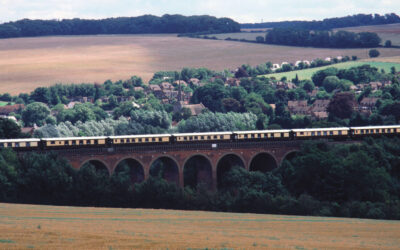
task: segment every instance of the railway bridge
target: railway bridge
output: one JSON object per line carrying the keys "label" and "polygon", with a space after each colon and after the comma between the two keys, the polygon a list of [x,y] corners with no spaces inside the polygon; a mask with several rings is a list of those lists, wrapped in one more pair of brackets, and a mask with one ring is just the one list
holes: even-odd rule
{"label": "railway bridge", "polygon": [[168,181],[173,182],[182,187],[187,184],[189,177],[197,184],[201,182],[206,184],[212,189],[216,189],[221,177],[231,166],[236,165],[240,166],[249,171],[260,171],[265,172],[270,171],[280,166],[284,159],[293,156],[300,148],[302,141],[272,141],[270,142],[234,142],[171,144],[159,145],[121,146],[113,145],[112,147],[96,148],[56,149],[52,151],[67,159],[75,169],[79,169],[89,163],[93,165],[97,168],[106,168],[111,175],[118,171],[124,165],[130,167],[131,180],[134,182],[140,182],[146,179],[150,176],[160,174],[160,168],[162,169],[161,176]]}

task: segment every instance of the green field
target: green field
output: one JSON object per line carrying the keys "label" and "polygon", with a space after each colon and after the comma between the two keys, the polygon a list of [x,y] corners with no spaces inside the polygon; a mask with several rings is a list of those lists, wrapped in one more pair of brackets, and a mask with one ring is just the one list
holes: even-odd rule
{"label": "green field", "polygon": [[8,102],[0,101],[0,107],[5,106],[10,104],[11,105],[15,104],[12,102]]}
{"label": "green field", "polygon": [[352,61],[350,62],[340,63],[327,66],[307,69],[288,72],[284,72],[264,75],[263,76],[271,78],[271,77],[275,77],[276,79],[280,79],[285,76],[288,79],[294,79],[297,73],[299,79],[302,80],[311,79],[312,75],[317,71],[325,69],[329,67],[334,67],[340,69],[345,69],[353,67],[362,66],[360,65],[368,64],[379,69],[380,70],[384,68],[385,72],[390,72],[391,67],[395,66],[396,70],[400,70],[400,63],[382,62],[359,61]]}

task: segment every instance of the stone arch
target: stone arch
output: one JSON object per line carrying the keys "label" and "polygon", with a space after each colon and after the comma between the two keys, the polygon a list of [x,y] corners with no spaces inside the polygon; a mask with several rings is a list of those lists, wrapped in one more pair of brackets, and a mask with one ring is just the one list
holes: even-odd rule
{"label": "stone arch", "polygon": [[183,177],[184,183],[183,181],[184,186],[189,186],[193,188],[196,188],[198,184],[202,183],[204,185],[209,189],[211,189],[213,184],[212,176],[212,172],[213,168],[212,165],[212,161],[207,155],[197,153],[190,156],[184,161],[183,166]]}
{"label": "stone arch", "polygon": [[278,162],[274,155],[269,152],[259,152],[252,157],[249,164],[249,171],[259,171],[264,173],[267,172],[271,171],[276,168],[278,167]]}
{"label": "stone arch", "polygon": [[294,156],[300,152],[300,150],[292,150],[290,151],[289,151],[286,153],[285,154],[282,158],[281,162],[280,162],[279,166],[281,166],[284,160],[289,160],[293,158]]}
{"label": "stone arch", "polygon": [[90,163],[95,166],[96,170],[99,170],[102,166],[106,168],[109,174],[110,175],[111,175],[111,171],[107,163],[106,164],[103,160],[96,158],[91,158],[86,160],[81,164],[80,165],[79,169],[80,169],[86,165],[86,164]]}
{"label": "stone arch", "polygon": [[221,186],[222,179],[225,173],[229,171],[234,165],[238,165],[246,169],[246,167],[244,159],[239,155],[237,154],[232,152],[230,152],[225,154],[219,158],[216,164],[217,180],[217,187],[220,188]]}
{"label": "stone arch", "polygon": [[143,181],[144,181],[145,177],[144,166],[141,161],[138,160],[132,157],[125,157],[121,159],[113,166],[112,176],[119,173],[128,174],[130,175],[131,183],[139,183]]}
{"label": "stone arch", "polygon": [[[177,183],[175,184],[179,186],[180,181],[180,170],[179,165],[175,158],[171,156],[167,155],[163,155],[156,158],[150,163],[148,171],[149,171],[149,175],[147,176],[156,176],[160,174],[162,175],[161,177],[170,182]],[[164,163],[161,162],[164,160]]]}

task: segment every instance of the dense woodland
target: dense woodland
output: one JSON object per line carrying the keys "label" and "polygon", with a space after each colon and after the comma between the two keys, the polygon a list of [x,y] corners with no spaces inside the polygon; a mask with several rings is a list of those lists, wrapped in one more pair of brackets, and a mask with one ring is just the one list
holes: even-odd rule
{"label": "dense woodland", "polygon": [[308,46],[315,47],[338,48],[369,48],[378,47],[381,42],[381,38],[375,33],[369,32],[353,33],[355,32],[341,31],[334,32],[324,31],[304,30],[289,28],[275,28],[267,32],[265,39],[265,43],[269,44],[273,44],[293,46]]}
{"label": "dense woodland", "polygon": [[327,216],[391,219],[400,219],[400,138],[384,138],[380,139],[367,139],[362,144],[330,146],[319,142],[311,142],[304,144],[302,150],[293,158],[284,162],[281,167],[269,172],[249,172],[239,166],[232,166],[219,177],[218,191],[214,192],[208,189],[206,183],[191,183],[190,171],[185,171],[185,188],[182,189],[162,179],[160,174],[166,165],[160,166],[161,171],[150,170],[151,177],[146,181],[136,184],[132,183],[131,175],[134,168],[127,165],[122,164],[110,178],[107,169],[88,165],[78,171],[71,168],[67,161],[52,154],[41,154],[29,153],[19,158],[13,151],[5,149],[0,151],[0,202],[9,202],[64,205],[102,206],[184,209],[241,212]]}
{"label": "dense woodland", "polygon": [[400,22],[400,17],[394,13],[382,15],[376,14],[360,14],[349,16],[323,19],[322,21],[290,21],[274,22],[256,23],[250,24],[252,23],[241,24],[241,28],[288,28],[297,29],[320,30],[328,30],[338,28],[359,26],[370,25],[376,25],[398,23]]}
{"label": "dense woodland", "polygon": [[210,16],[193,16],[171,15],[164,15],[160,17],[151,15],[145,15],[136,17],[123,17],[102,19],[100,20],[74,19],[52,20],[35,20],[25,19],[17,21],[0,24],[0,38],[23,37],[61,35],[87,35],[110,34],[138,34],[161,33],[215,33],[240,32],[240,25],[231,19],[227,18],[218,18]]}

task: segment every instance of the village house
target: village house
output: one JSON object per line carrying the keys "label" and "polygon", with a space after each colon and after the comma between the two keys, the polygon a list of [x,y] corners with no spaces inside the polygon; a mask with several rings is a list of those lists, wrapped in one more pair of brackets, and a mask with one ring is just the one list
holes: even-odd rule
{"label": "village house", "polygon": [[302,100],[298,101],[288,101],[288,109],[291,115],[309,115],[309,111],[310,109],[307,105],[307,101],[305,100]]}
{"label": "village house", "polygon": [[322,99],[324,100],[315,100],[315,101],[312,106],[311,111],[314,112],[326,112],[330,102],[330,100],[326,99]]}
{"label": "village house", "polygon": [[170,100],[175,99],[177,99],[179,94],[179,91],[172,90],[168,90],[166,89],[162,91],[164,95],[164,97]]}
{"label": "village house", "polygon": [[328,112],[311,112],[312,119],[313,118],[318,120],[323,119],[327,119],[328,117]]}
{"label": "village house", "polygon": [[15,112],[16,112],[25,108],[26,107],[22,104],[16,104],[12,105],[8,105],[0,107],[0,115],[4,115],[8,116],[10,113]]}
{"label": "village house", "polygon": [[190,78],[189,80],[189,84],[190,83],[196,86],[199,86],[200,80],[196,78]]}
{"label": "village house", "polygon": [[[174,85],[180,86],[179,85],[183,86],[187,86],[188,84],[187,85],[186,81],[182,80],[176,80],[175,82],[174,80]],[[192,78],[195,79],[197,78]]]}
{"label": "village house", "polygon": [[174,90],[174,89],[173,85],[168,82],[162,82],[160,85],[160,86],[162,90],[170,90],[170,91]]}
{"label": "village house", "polygon": [[368,110],[372,111],[375,108],[376,104],[376,103],[379,99],[380,98],[370,97],[364,97],[360,102],[359,106],[358,106],[360,111],[363,110]]}
{"label": "village house", "polygon": [[225,84],[231,86],[231,87],[240,86],[240,79],[236,78],[227,78],[227,79],[225,83]]}
{"label": "village house", "polygon": [[183,109],[181,108],[188,108],[191,112],[192,116],[196,116],[202,113],[202,111],[206,109],[206,108],[202,103],[198,104],[185,104],[185,102],[181,101],[179,102],[177,102],[174,106],[174,112],[179,112]]}
{"label": "village house", "polygon": [[156,97],[161,99],[164,95],[164,94],[161,89],[159,85],[151,84],[149,84],[149,89],[148,87],[149,92],[154,94],[155,97],[156,95]]}

